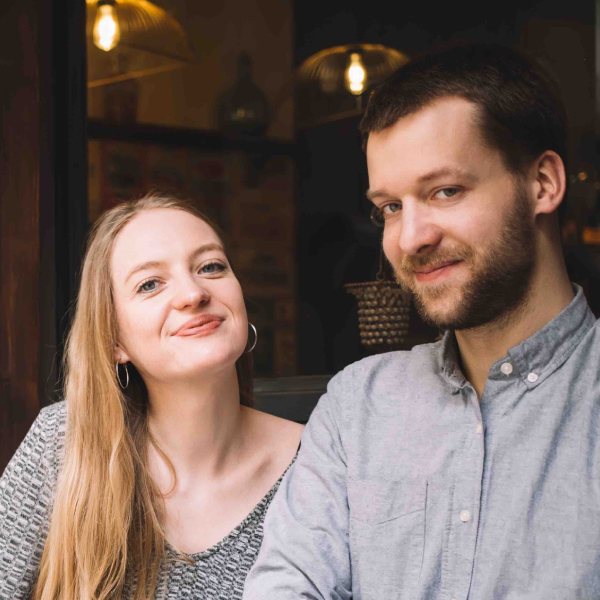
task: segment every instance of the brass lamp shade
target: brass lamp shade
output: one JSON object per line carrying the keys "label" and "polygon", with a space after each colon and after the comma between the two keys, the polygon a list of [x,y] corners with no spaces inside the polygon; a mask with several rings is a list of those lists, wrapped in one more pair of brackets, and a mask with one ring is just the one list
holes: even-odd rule
{"label": "brass lamp shade", "polygon": [[87,8],[87,17],[86,30],[88,41],[88,87],[95,87],[121,80],[180,68],[193,61],[194,54],[184,29],[178,22],[162,9],[146,0],[111,0],[120,32],[120,38],[115,50],[127,55],[127,60],[130,66],[126,73],[115,73],[114,68],[114,60],[110,60],[107,56],[115,51],[105,52],[95,47],[92,41],[93,31],[100,3],[96,0],[86,0]]}
{"label": "brass lamp shade", "polygon": [[363,98],[372,88],[409,61],[408,57],[398,50],[379,44],[358,43],[333,47],[320,51],[306,59],[297,69],[296,80],[296,125],[298,129],[308,128],[335,120],[360,116],[363,112]]}
{"label": "brass lamp shade", "polygon": [[325,49],[311,56],[300,65],[298,73],[300,80],[307,81],[316,80],[320,83],[322,90],[326,92],[342,88],[345,74],[350,56],[355,53],[359,54],[367,74],[369,84],[378,83],[394,71],[408,62],[408,57],[399,51],[380,44],[349,44]]}

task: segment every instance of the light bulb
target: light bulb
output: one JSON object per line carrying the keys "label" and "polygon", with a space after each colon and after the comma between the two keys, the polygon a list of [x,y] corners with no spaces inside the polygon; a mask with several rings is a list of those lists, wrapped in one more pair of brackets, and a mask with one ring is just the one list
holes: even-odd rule
{"label": "light bulb", "polygon": [[96,17],[93,30],[93,40],[95,45],[99,48],[105,51],[111,50],[118,44],[120,37],[120,30],[115,12],[115,7],[113,3],[103,2],[101,0],[98,4]]}
{"label": "light bulb", "polygon": [[359,95],[363,93],[366,83],[366,72],[359,53],[351,53],[345,75],[345,84],[348,91],[355,95]]}

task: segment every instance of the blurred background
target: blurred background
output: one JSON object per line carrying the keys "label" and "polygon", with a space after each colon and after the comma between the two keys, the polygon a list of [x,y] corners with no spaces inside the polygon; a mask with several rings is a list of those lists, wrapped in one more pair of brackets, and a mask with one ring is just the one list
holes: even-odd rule
{"label": "blurred background", "polygon": [[600,127],[600,0],[510,0],[500,3],[443,2],[413,3],[269,0],[68,0],[3,0],[0,9],[0,104],[3,113],[0,164],[0,464],[2,470],[42,406],[59,399],[60,362],[87,231],[104,209],[154,188],[190,197],[224,229],[232,262],[246,294],[249,317],[260,333],[254,354],[258,408],[305,422],[328,379],[337,371],[368,354],[436,340],[439,332],[422,323],[407,299],[387,285],[395,301],[383,310],[381,320],[396,333],[388,339],[364,325],[364,297],[346,284],[375,281],[380,268],[380,229],[372,222],[365,192],[369,183],[357,128],[373,85],[418,54],[455,41],[495,41],[523,48],[541,59],[559,78],[570,118],[569,174],[571,186],[562,228],[566,258],[572,279],[582,285],[595,314],[600,317],[600,203],[597,144]]}

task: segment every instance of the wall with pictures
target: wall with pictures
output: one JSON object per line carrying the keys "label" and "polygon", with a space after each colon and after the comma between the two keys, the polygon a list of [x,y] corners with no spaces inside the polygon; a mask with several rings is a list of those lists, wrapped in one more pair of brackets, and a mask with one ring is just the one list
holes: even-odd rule
{"label": "wall with pictures", "polygon": [[277,376],[294,375],[297,371],[296,314],[297,310],[295,243],[295,212],[293,204],[295,169],[293,160],[288,156],[272,156],[259,164],[253,163],[245,151],[209,152],[158,144],[103,140],[90,140],[89,145],[89,220],[92,224],[104,210],[126,199],[138,196],[150,189],[174,190],[190,198],[223,229],[231,262],[244,290],[249,319],[257,328],[259,334],[254,356],[256,376]]}

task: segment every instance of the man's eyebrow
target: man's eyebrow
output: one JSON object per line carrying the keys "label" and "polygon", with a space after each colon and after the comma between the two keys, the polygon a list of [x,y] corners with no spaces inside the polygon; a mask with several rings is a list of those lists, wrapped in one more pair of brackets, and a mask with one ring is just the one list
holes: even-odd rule
{"label": "man's eyebrow", "polygon": [[468,180],[475,183],[479,178],[474,174],[461,168],[442,167],[420,176],[417,180],[418,184],[428,183],[436,179],[443,177],[453,176]]}
{"label": "man's eyebrow", "polygon": [[377,198],[383,197],[390,198],[394,198],[391,195],[383,190],[373,190],[369,189],[366,193],[366,197],[371,201],[372,201]]}
{"label": "man's eyebrow", "polygon": [[[478,178],[475,174],[460,168],[442,167],[419,176],[416,181],[419,184],[429,183],[439,178],[446,177],[458,177],[473,183],[477,182]],[[395,199],[394,196],[383,190],[374,190],[368,189],[365,196],[371,201],[377,198],[386,198]]]}
{"label": "man's eyebrow", "polygon": [[[125,283],[135,274],[141,271],[160,267],[166,265],[165,261],[147,261],[140,264],[131,269],[126,278]],[[219,251],[224,252],[224,249],[222,245],[217,243],[209,243],[201,246],[191,253],[189,259],[193,260],[202,254],[212,251]]]}

